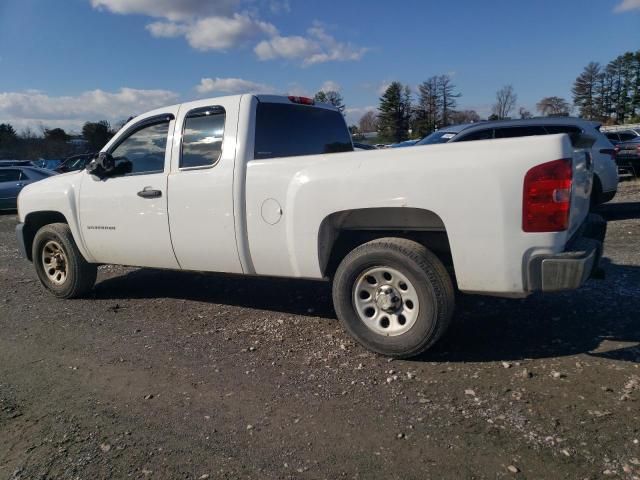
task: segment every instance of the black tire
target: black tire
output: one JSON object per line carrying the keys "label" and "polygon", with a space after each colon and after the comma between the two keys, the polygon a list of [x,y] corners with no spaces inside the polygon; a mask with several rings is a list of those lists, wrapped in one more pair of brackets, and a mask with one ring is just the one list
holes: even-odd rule
{"label": "black tire", "polygon": [[[455,295],[451,278],[441,261],[424,246],[413,241],[399,238],[381,238],[366,243],[354,249],[340,263],[333,280],[333,300],[335,309],[340,320],[349,333],[365,348],[384,355],[399,358],[413,357],[425,351],[435,344],[449,326],[454,311]],[[373,267],[385,267],[394,269],[401,273],[411,282],[419,300],[419,310],[415,322],[406,332],[391,336],[381,334],[368,327],[358,313],[354,304],[354,289],[357,281],[364,272]]]}
{"label": "black tire", "polygon": [[[88,263],[78,249],[68,225],[64,223],[55,223],[46,225],[39,229],[35,236],[32,248],[32,259],[37,274],[42,284],[58,298],[75,298],[84,296],[90,291],[95,283],[97,272],[97,265]],[[60,246],[65,258],[64,264],[66,278],[60,283],[53,281],[45,270],[43,259],[45,255],[45,248],[51,241]]]}

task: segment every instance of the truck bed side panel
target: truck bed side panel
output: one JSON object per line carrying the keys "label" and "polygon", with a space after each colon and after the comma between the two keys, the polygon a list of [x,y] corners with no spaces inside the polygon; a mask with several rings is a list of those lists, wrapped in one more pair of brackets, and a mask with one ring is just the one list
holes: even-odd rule
{"label": "truck bed side panel", "polygon": [[[553,135],[410,148],[248,161],[247,170],[246,205],[248,240],[255,273],[267,275],[320,278],[323,274],[318,256],[318,235],[321,222],[332,213],[352,209],[388,207],[415,208],[435,213],[443,222],[448,236],[459,288],[464,291],[512,294],[524,293],[526,289],[523,266],[534,253],[556,253],[562,250],[570,232],[530,234],[522,232],[522,192],[525,173],[534,165],[572,156],[573,151],[567,136]],[[572,213],[571,230],[575,230],[588,213],[583,208]],[[583,200],[589,193],[589,187],[573,191]]]}

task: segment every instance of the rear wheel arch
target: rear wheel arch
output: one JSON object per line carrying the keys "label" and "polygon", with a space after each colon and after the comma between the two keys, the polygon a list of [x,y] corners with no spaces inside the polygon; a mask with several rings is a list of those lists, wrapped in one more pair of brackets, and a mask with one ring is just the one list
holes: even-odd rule
{"label": "rear wheel arch", "polygon": [[334,274],[343,258],[360,245],[379,238],[388,237],[404,238],[422,244],[436,254],[449,269],[453,276],[453,266],[449,241],[447,231],[444,223],[440,216],[431,210],[405,207],[381,207],[373,208],[357,209],[335,212],[325,218],[321,223],[318,234],[318,261],[323,276],[330,277]]}

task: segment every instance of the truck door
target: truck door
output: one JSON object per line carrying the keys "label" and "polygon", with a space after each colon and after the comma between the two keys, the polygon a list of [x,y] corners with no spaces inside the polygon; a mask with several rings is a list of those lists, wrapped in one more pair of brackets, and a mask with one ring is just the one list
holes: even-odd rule
{"label": "truck door", "polygon": [[111,142],[107,150],[116,160],[116,165],[123,167],[120,174],[101,179],[84,171],[80,191],[79,216],[82,235],[86,246],[96,262],[164,268],[179,268],[171,245],[167,207],[167,176],[169,169],[176,106],[160,114],[154,114],[137,122]]}
{"label": "truck door", "polygon": [[238,116],[240,97],[229,99],[205,100],[182,105],[178,115],[172,159],[171,172],[168,179],[169,205],[169,221],[174,252],[183,269],[234,273],[243,273],[238,255],[234,223],[233,186]]}

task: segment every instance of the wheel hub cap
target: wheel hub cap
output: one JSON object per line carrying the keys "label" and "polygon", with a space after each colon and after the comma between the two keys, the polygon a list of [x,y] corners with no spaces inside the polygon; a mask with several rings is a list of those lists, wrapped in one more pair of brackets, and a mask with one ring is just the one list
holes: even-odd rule
{"label": "wheel hub cap", "polygon": [[42,265],[49,281],[57,285],[63,284],[66,280],[67,276],[67,262],[66,255],[62,247],[58,242],[51,240],[44,245],[42,253]]}
{"label": "wheel hub cap", "polygon": [[382,310],[388,313],[392,313],[399,309],[402,304],[402,300],[400,295],[395,288],[389,285],[383,285],[376,290],[375,297],[375,301],[378,307]]}
{"label": "wheel hub cap", "polygon": [[397,269],[383,266],[376,266],[364,270],[356,279],[353,289],[353,303],[356,311],[361,320],[368,328],[381,335],[388,336],[402,335],[412,328],[417,319],[419,311],[419,301],[416,289],[407,276]]}

